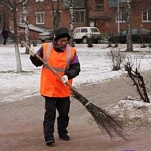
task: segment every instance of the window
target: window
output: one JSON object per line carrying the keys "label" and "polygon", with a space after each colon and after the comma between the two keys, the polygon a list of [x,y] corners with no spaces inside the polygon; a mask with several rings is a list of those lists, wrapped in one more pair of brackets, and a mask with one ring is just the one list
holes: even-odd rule
{"label": "window", "polygon": [[118,0],[120,1],[116,0],[108,0],[108,5],[111,7],[117,7],[119,1],[119,3],[127,2],[127,0]]}
{"label": "window", "polygon": [[102,12],[104,5],[104,0],[95,0],[95,9],[99,11],[100,9]]}
{"label": "window", "polygon": [[142,14],[142,18],[143,22],[151,22],[151,9],[147,9],[149,10],[145,10]]}
{"label": "window", "polygon": [[84,29],[81,29],[81,33],[84,33],[82,32],[87,33],[88,32],[86,28],[82,28]]}
{"label": "window", "polygon": [[45,0],[36,0],[36,2],[43,2]]}
{"label": "window", "polygon": [[[116,17],[116,22],[125,22],[126,18],[126,13],[122,10],[120,10],[118,14],[118,11]],[[118,15],[119,15],[119,16],[118,17]]]}
{"label": "window", "polygon": [[80,33],[80,29],[75,29],[74,33]]}
{"label": "window", "polygon": [[63,0],[63,6],[66,10],[67,9],[70,7],[70,4],[68,0]]}
{"label": "window", "polygon": [[19,2],[25,2],[27,0],[19,0]]}
{"label": "window", "polygon": [[0,15],[0,23],[3,23],[3,17],[4,17],[1,13]]}
{"label": "window", "polygon": [[74,8],[85,8],[85,5],[84,0],[73,0],[73,4]]}
{"label": "window", "polygon": [[23,12],[22,12],[20,15],[20,24],[25,24],[25,18],[26,20],[25,15]]}
{"label": "window", "polygon": [[108,0],[109,7],[110,6],[117,6],[117,0]]}
{"label": "window", "polygon": [[63,0],[63,6],[65,9],[69,9],[70,5],[69,0]]}
{"label": "window", "polygon": [[91,30],[90,28],[91,32],[98,32],[100,31],[96,28],[91,28]]}
{"label": "window", "polygon": [[36,15],[36,24],[44,24],[44,12],[37,12]]}
{"label": "window", "polygon": [[80,22],[78,23],[84,22],[84,12],[79,10],[77,11],[75,11],[74,14],[74,22]]}
{"label": "window", "polygon": [[[72,0],[73,6],[75,8],[85,8],[85,1],[83,0]],[[69,9],[70,7],[70,1],[68,0],[63,0],[63,6],[65,9]]]}

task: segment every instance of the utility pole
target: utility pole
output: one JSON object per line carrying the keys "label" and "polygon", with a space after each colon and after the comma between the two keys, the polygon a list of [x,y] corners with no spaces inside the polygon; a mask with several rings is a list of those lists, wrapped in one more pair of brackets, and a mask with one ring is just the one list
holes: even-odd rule
{"label": "utility pole", "polygon": [[86,26],[89,27],[90,26],[89,15],[89,1],[88,0],[84,0],[84,2],[86,13]]}
{"label": "utility pole", "polygon": [[120,32],[120,2],[119,1],[121,0],[117,0],[117,4],[118,12],[118,17],[117,15],[118,19],[118,23],[117,21],[118,27],[118,35]]}
{"label": "utility pole", "polygon": [[73,36],[74,24],[74,15],[73,2],[72,0],[69,1],[70,7],[70,11],[69,9],[70,13],[70,33],[71,37],[70,42],[70,46],[74,46],[73,40]]}
{"label": "utility pole", "polygon": [[132,39],[131,34],[131,0],[128,0],[127,3],[127,8],[126,6],[127,14],[127,18],[126,22],[127,26],[127,38],[126,36],[127,40],[127,51],[133,51]]}

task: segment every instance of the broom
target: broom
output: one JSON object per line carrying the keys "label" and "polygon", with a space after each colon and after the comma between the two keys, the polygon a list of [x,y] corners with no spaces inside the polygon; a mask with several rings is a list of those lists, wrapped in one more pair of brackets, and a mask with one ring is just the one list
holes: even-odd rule
{"label": "broom", "polygon": [[[116,119],[106,111],[105,110],[100,108],[93,104],[87,99],[82,95],[72,86],[67,83],[66,85],[69,87],[74,98],[75,98],[80,101],[83,105],[89,112],[95,120],[100,129],[106,132],[111,137],[109,138],[113,138],[117,135],[122,138],[126,140],[125,133],[123,131],[124,126],[122,122],[118,119]],[[35,54],[36,57],[53,72],[53,73],[57,75],[60,79],[61,81],[61,76],[59,75],[57,71],[47,64],[47,62],[41,58],[38,54]],[[33,52],[33,50],[23,41],[20,42],[31,52]]]}

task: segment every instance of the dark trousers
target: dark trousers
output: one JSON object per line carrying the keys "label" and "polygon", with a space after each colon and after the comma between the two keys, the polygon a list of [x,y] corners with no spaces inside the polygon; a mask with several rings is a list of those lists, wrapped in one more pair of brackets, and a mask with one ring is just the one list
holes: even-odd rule
{"label": "dark trousers", "polygon": [[7,39],[4,39],[3,45],[7,45],[6,44]]}
{"label": "dark trousers", "polygon": [[70,97],[60,98],[45,97],[45,112],[43,125],[44,131],[44,136],[46,141],[50,139],[49,138],[53,137],[54,129],[54,125],[56,117],[56,110],[58,111],[57,124],[58,133],[61,135],[62,134],[66,134],[68,133],[67,129],[69,122],[69,118],[68,114],[70,109]]}

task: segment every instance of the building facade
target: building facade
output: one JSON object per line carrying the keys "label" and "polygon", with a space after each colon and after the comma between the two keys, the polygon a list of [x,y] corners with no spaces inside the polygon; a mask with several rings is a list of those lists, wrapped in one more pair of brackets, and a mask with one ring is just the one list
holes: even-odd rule
{"label": "building facade", "polygon": [[9,25],[10,19],[8,11],[9,10],[1,5],[0,6],[0,31],[4,28],[2,27],[7,27],[5,28],[9,29]]}
{"label": "building facade", "polygon": [[[72,0],[73,4],[74,28],[78,27],[87,26],[95,26],[99,28],[102,33],[117,33],[123,30],[125,30],[126,26],[126,19],[127,9],[126,9],[128,0],[82,0],[84,1],[78,0]],[[18,27],[19,25],[20,30],[25,29],[26,25],[31,25],[35,26],[35,30],[30,31],[32,35],[41,32],[46,29],[48,29],[56,27],[65,26],[70,29],[70,12],[71,5],[70,4],[70,0],[18,0],[23,2],[17,10]],[[143,27],[151,30],[151,4],[149,0],[145,0],[141,3],[131,3],[131,28],[136,27],[138,28]],[[0,7],[0,28],[4,23],[1,18],[3,18],[2,10]],[[12,29],[13,26],[11,21],[7,22]],[[37,30],[38,28],[42,30]]]}

